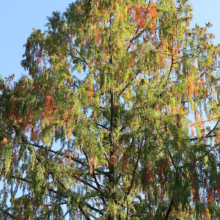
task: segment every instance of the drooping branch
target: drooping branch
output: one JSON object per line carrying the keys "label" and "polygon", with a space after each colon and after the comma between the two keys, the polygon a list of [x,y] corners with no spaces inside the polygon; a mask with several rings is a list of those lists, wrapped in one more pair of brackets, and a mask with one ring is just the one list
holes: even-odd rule
{"label": "drooping branch", "polygon": [[[26,139],[25,142],[26,143],[33,146],[46,151],[53,153],[60,156],[63,156],[63,154],[59,152],[55,151],[38,144],[29,142]],[[86,165],[88,169],[89,167],[90,166],[86,164],[84,159],[84,161],[82,160],[80,160],[72,156],[71,155],[71,160],[85,167]],[[98,169],[94,169],[95,171],[99,173],[107,176],[109,174],[106,172],[102,171]],[[68,157],[69,157],[68,153],[67,156]]]}

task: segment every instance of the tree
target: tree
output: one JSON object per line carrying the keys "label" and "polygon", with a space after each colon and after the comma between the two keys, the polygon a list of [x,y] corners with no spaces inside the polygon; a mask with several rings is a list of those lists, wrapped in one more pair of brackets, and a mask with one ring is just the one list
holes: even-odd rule
{"label": "tree", "polygon": [[220,132],[218,124],[220,119],[219,102],[219,76],[217,72],[217,59],[220,47],[212,44],[213,35],[208,33],[209,23],[201,29],[197,24],[192,30],[189,26],[192,16],[192,6],[185,0],[159,0],[155,1],[133,0],[79,0],[70,5],[63,14],[56,12],[48,18],[47,31],[34,30],[25,45],[24,59],[21,64],[29,72],[29,76],[24,76],[12,86],[11,77],[1,81],[0,110],[1,108],[0,151],[1,176],[5,186],[1,194],[0,215],[2,219],[64,219],[68,215],[73,219],[151,219],[219,219],[220,183],[219,158]]}

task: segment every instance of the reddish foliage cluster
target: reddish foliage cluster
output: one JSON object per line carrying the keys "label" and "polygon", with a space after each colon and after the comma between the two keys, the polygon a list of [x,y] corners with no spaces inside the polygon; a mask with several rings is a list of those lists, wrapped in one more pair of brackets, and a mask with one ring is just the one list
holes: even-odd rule
{"label": "reddish foliage cluster", "polygon": [[145,186],[147,181],[149,180],[149,181],[154,179],[154,176],[152,170],[152,165],[153,164],[149,163],[147,165],[147,171],[144,176],[144,188]]}
{"label": "reddish foliage cluster", "polygon": [[193,82],[190,78],[189,80],[188,85],[188,91],[190,95],[193,94],[194,88]]}
{"label": "reddish foliage cluster", "polygon": [[191,184],[193,189],[194,189],[193,197],[193,201],[195,201],[195,202],[200,200],[200,196],[198,191],[198,187],[197,186],[195,177],[192,175],[190,175]]}
{"label": "reddish foliage cluster", "polygon": [[217,196],[220,200],[220,183],[216,186]]}
{"label": "reddish foliage cluster", "polygon": [[54,98],[51,96],[47,95],[45,98],[45,104],[47,108],[48,111],[51,112],[53,111],[54,105]]}
{"label": "reddish foliage cluster", "polygon": [[42,56],[42,50],[39,50],[38,55],[39,58],[43,57]]}
{"label": "reddish foliage cluster", "polygon": [[14,147],[13,150],[13,162],[14,164],[18,161],[17,160],[19,153],[17,147]]}
{"label": "reddish foliage cluster", "polygon": [[99,46],[101,45],[101,32],[99,28],[97,31],[97,36],[96,41]]}
{"label": "reddish foliage cluster", "polygon": [[41,119],[45,118],[43,117],[47,117],[50,118],[51,117],[53,112],[54,112],[54,98],[52,96],[48,95],[45,97],[45,109],[42,113]]}
{"label": "reddish foliage cluster", "polygon": [[207,189],[208,201],[209,204],[212,204],[213,202],[212,190],[211,189]]}
{"label": "reddish foliage cluster", "polygon": [[3,140],[4,141],[2,142],[4,147],[5,143],[6,145],[8,141],[6,136],[5,138],[4,136]]}
{"label": "reddish foliage cluster", "polygon": [[217,133],[217,144],[220,144],[220,130],[218,130]]}
{"label": "reddish foliage cluster", "polygon": [[200,199],[199,192],[198,194],[198,189],[195,183],[192,184],[195,191],[193,197],[194,202],[195,201],[199,201]]}
{"label": "reddish foliage cluster", "polygon": [[159,179],[162,179],[164,174],[165,174],[165,171],[168,166],[167,160],[163,161],[158,167],[158,173]]}
{"label": "reddish foliage cluster", "polygon": [[88,93],[88,98],[90,101],[91,102],[92,102],[93,96],[94,87],[93,86],[91,83],[89,83],[86,88],[86,90]]}
{"label": "reddish foliage cluster", "polygon": [[111,162],[110,166],[113,167],[111,166],[115,166],[116,159],[116,155],[114,153],[109,160]]}
{"label": "reddish foliage cluster", "polygon": [[149,5],[134,5],[129,9],[129,13],[132,15],[133,19],[133,21],[137,23],[137,28],[140,29],[144,29],[147,25],[147,14],[149,14],[149,20],[151,24],[157,16],[157,7],[155,3],[153,2]]}
{"label": "reddish foliage cluster", "polygon": [[220,156],[220,130],[218,130],[217,133],[217,142],[218,146],[219,158]]}
{"label": "reddish foliage cluster", "polygon": [[147,13],[149,13],[149,19],[151,23],[152,23],[157,16],[157,7],[155,3],[153,2],[151,2],[151,4],[149,8],[147,9]]}
{"label": "reddish foliage cluster", "polygon": [[132,61],[131,59],[128,63],[128,67],[131,67],[134,63],[133,59]]}
{"label": "reddish foliage cluster", "polygon": [[32,142],[33,141],[35,141],[38,137],[38,136],[40,129],[36,127],[32,126],[30,132]]}
{"label": "reddish foliage cluster", "polygon": [[65,152],[62,156],[61,163],[63,164],[67,164],[67,152]]}
{"label": "reddish foliage cluster", "polygon": [[203,206],[204,219],[208,219],[208,216],[207,207],[204,203]]}
{"label": "reddish foliage cluster", "polygon": [[105,12],[106,11],[102,8],[99,10],[101,14],[104,14]]}
{"label": "reddish foliage cluster", "polygon": [[204,79],[202,79],[198,82],[191,79],[189,79],[188,85],[188,89],[189,95],[195,95],[193,96],[197,97],[199,96],[199,92],[198,92],[200,88],[202,90],[203,89]]}
{"label": "reddish foliage cluster", "polygon": [[77,8],[78,13],[80,13],[80,12],[82,8],[82,6],[80,5],[78,5]]}

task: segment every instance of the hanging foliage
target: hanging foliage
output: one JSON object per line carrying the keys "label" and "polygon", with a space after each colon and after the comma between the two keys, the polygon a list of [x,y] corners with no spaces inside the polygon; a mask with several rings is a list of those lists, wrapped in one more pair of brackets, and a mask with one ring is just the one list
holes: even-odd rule
{"label": "hanging foliage", "polygon": [[24,58],[21,63],[30,76],[24,76],[12,86],[13,77],[0,81],[0,175],[3,187],[0,196],[0,219],[87,219],[166,219],[217,219],[220,214],[220,175],[219,166],[220,139],[219,120],[220,116],[219,105],[219,76],[217,72],[217,58],[220,52],[220,48],[212,43],[213,35],[208,32],[209,23],[204,27],[189,27],[192,16],[192,6],[185,0],[178,1],[170,0],[95,0],[77,0],[69,6],[63,14],[55,12],[48,18],[47,31],[34,30],[26,42]]}

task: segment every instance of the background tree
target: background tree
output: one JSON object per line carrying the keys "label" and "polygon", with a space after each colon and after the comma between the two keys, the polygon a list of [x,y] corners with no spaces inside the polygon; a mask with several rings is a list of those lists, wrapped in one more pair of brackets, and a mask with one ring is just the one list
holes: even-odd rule
{"label": "background tree", "polygon": [[[190,219],[216,219],[220,215],[219,202],[220,196],[219,147],[220,142],[219,117],[219,77],[216,72],[219,47],[212,44],[213,35],[207,32],[210,22],[203,29],[197,25],[192,29],[188,28],[192,17],[192,6],[185,0],[157,0],[156,2],[139,0],[83,0],[70,4],[67,10],[62,14],[55,12],[48,18],[47,31],[43,33],[35,29],[27,41],[22,66],[29,71],[29,77],[25,76],[12,86],[12,77],[0,82],[0,111],[1,124],[0,135],[1,175],[5,186],[1,194],[0,215],[2,219],[63,219],[68,215],[73,219],[80,219],[79,215],[86,219]],[[17,194],[20,187],[23,195]]]}

